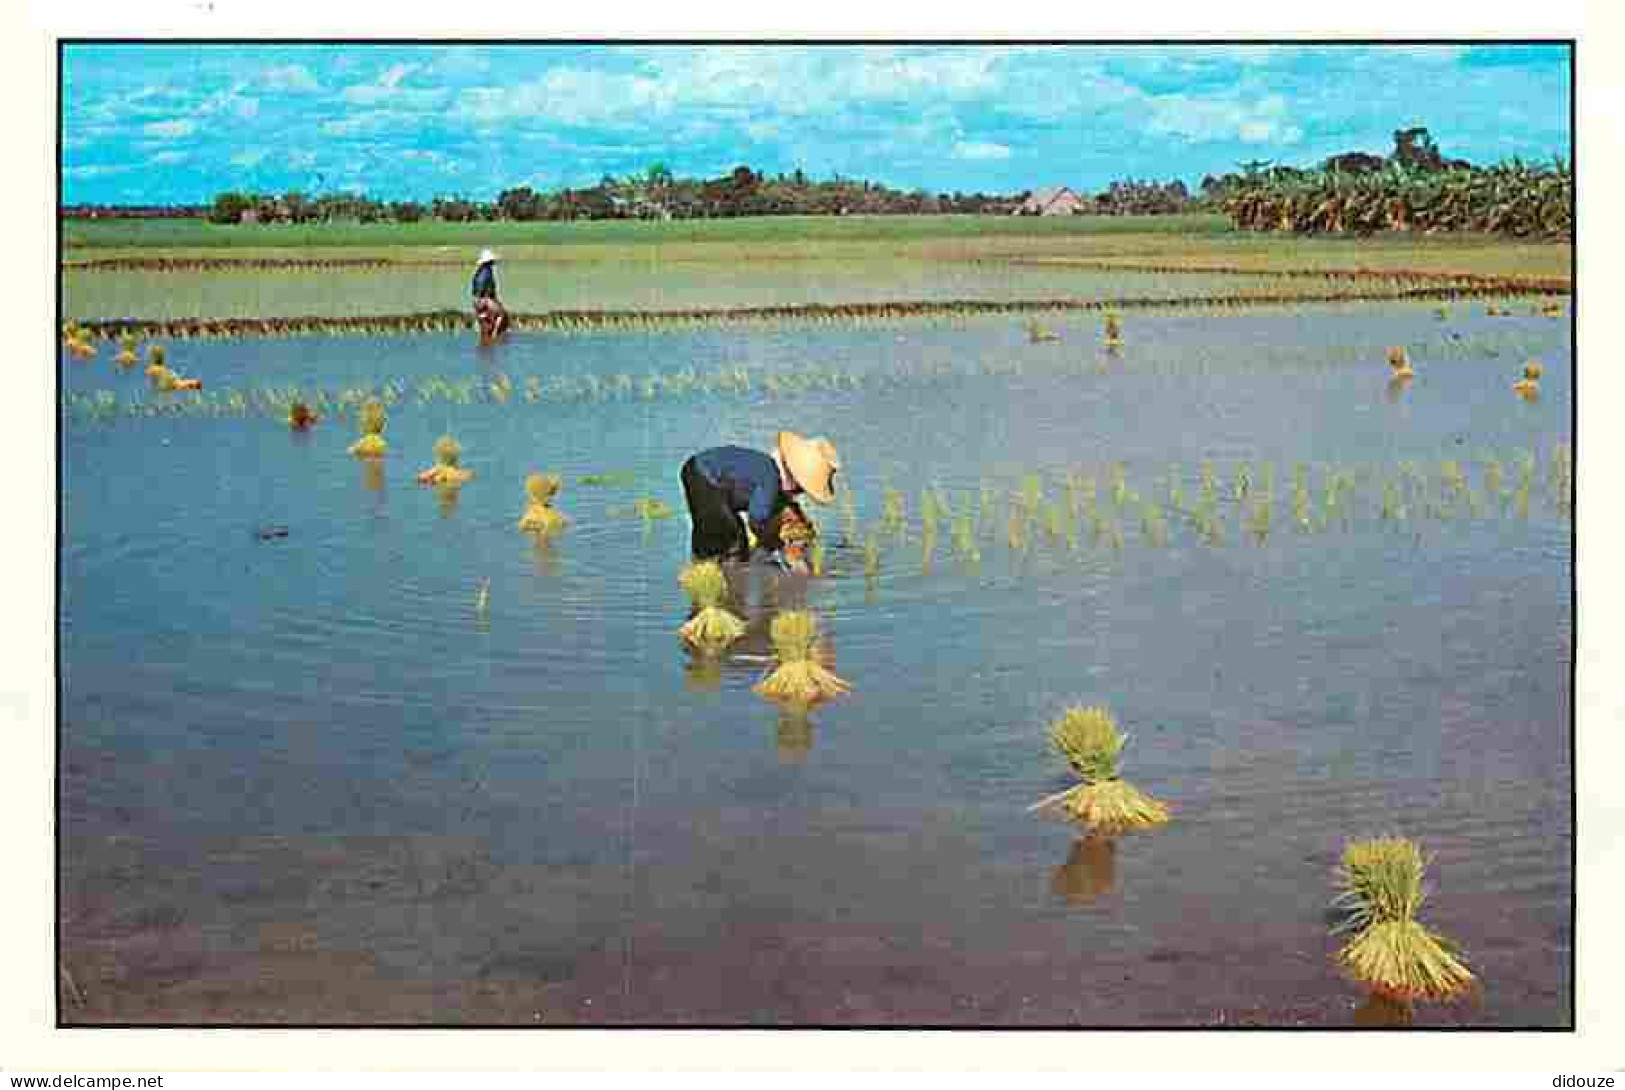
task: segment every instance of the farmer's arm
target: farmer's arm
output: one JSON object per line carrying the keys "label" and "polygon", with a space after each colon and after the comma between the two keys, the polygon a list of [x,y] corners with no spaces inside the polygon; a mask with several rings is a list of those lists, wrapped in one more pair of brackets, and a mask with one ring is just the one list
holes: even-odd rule
{"label": "farmer's arm", "polygon": [[775,505],[779,494],[778,481],[769,482],[757,482],[752,490],[747,515],[747,526],[759,539],[766,532],[775,512]]}

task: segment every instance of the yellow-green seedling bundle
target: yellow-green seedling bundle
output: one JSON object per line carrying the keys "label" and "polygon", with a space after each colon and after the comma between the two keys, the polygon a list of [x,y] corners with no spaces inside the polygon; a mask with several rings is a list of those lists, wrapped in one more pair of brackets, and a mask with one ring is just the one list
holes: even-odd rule
{"label": "yellow-green seedling bundle", "polygon": [[433,449],[435,464],[419,473],[417,480],[422,484],[461,486],[474,476],[472,471],[460,465],[461,446],[451,435],[444,435],[435,442]]}
{"label": "yellow-green seedling bundle", "polygon": [[1026,325],[1027,334],[1030,343],[1048,343],[1060,341],[1060,336],[1052,330],[1045,327],[1035,319],[1029,319]]}
{"label": "yellow-green seedling bundle", "polygon": [[1082,783],[1033,805],[1034,810],[1058,806],[1069,816],[1106,835],[1163,825],[1171,819],[1167,807],[1120,778],[1119,758],[1126,741],[1107,708],[1074,706],[1066,710],[1052,725],[1050,735],[1052,746],[1065,757]]}
{"label": "yellow-green seedling bundle", "polygon": [[1413,377],[1414,373],[1406,348],[1402,346],[1389,346],[1386,351],[1387,360],[1394,379],[1407,379]]}
{"label": "yellow-green seedling bundle", "polygon": [[1530,359],[1524,366],[1522,378],[1515,382],[1513,388],[1516,393],[1526,401],[1533,401],[1537,399],[1539,394],[1539,380],[1543,372],[1542,364],[1537,360]]}
{"label": "yellow-green seedling bundle", "polygon": [[774,618],[770,627],[770,638],[780,665],[754,688],[757,693],[770,699],[796,704],[810,704],[850,692],[850,686],[818,661],[819,639],[817,620],[810,611],[784,611]]}
{"label": "yellow-green seedling bundle", "polygon": [[1110,349],[1122,346],[1122,333],[1120,317],[1114,313],[1107,313],[1104,318],[1104,345]]}
{"label": "yellow-green seedling bundle", "polygon": [[690,598],[697,612],[680,630],[681,636],[689,645],[706,652],[720,651],[745,633],[746,624],[723,607],[728,588],[724,571],[716,561],[699,561],[687,565],[679,575],[679,582]]}
{"label": "yellow-green seedling bundle", "polygon": [[387,450],[387,444],[382,435],[387,422],[387,415],[384,405],[376,399],[370,399],[364,404],[360,415],[361,437],[349,447],[349,452],[356,457],[373,458],[383,456]]}
{"label": "yellow-green seedling bundle", "polygon": [[1340,892],[1333,904],[1348,914],[1336,931],[1355,935],[1335,956],[1340,965],[1379,994],[1404,1002],[1453,999],[1470,988],[1476,979],[1448,942],[1427,929],[1415,918],[1424,900],[1423,881],[1425,865],[1419,846],[1407,837],[1383,837],[1349,842],[1345,847],[1338,873]]}
{"label": "yellow-green seedling bundle", "polygon": [[139,362],[137,353],[138,339],[134,333],[126,332],[119,337],[119,351],[114,360],[121,368],[128,368]]}
{"label": "yellow-green seedling bundle", "polygon": [[528,505],[517,525],[522,531],[546,534],[563,528],[569,520],[562,513],[552,507],[552,502],[562,487],[562,478],[556,475],[533,473],[526,478],[525,484],[528,500]]}

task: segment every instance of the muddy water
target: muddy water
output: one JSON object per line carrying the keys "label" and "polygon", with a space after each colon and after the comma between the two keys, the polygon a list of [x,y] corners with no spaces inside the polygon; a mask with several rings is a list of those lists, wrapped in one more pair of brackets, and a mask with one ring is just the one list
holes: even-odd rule
{"label": "muddy water", "polygon": [[[398,405],[381,471],[349,459],[350,423],[332,419],[300,437],[267,419],[164,418],[66,426],[63,433],[62,670],[62,957],[78,992],[63,1015],[89,1022],[467,1022],[512,1024],[1347,1025],[1374,1013],[1331,965],[1331,872],[1346,837],[1402,831],[1435,855],[1426,920],[1461,945],[1484,985],[1471,1003],[1415,1011],[1416,1025],[1566,1026],[1570,1007],[1570,524],[1545,490],[1553,446],[1571,438],[1567,324],[1374,306],[1209,317],[1136,315],[1120,357],[1098,354],[1094,322],[1056,322],[1060,345],[1029,345],[1019,324],[521,337],[484,356],[461,338],[214,343],[176,347],[176,367],[222,385],[367,382],[418,375],[592,373],[746,363],[769,371],[827,361],[880,373],[938,357],[966,364],[957,378],[842,391],[576,405]],[[839,441],[864,537],[889,486],[907,492],[912,524],[867,580],[855,550],[832,547],[828,577],[799,582],[762,569],[735,572],[735,600],[753,629],[719,669],[692,662],[674,635],[687,612],[675,579],[688,543],[676,470],[685,454],[719,440],[761,444],[786,424]],[[1239,463],[1276,468],[1277,529],[1259,543],[1227,494],[1222,535],[1210,545],[1171,511],[1166,544],[1149,542],[1123,511],[1124,546],[1005,541],[1005,497],[1038,472],[1053,498],[1061,471],[1120,463],[1133,490],[1161,499],[1175,470],[1190,495],[1206,460],[1228,491]],[[1069,781],[1044,741],[1048,720],[1071,700],[1110,703],[1131,736],[1124,774],[1176,811],[1166,828],[1105,842],[1024,810]],[[1285,519],[1292,466],[1306,463],[1317,491],[1325,471],[1460,461],[1483,491],[1484,456],[1538,458],[1532,502],[1384,520],[1365,476],[1350,521],[1298,532]],[[803,603],[818,611],[851,696],[796,718],[755,696],[774,611]],[[986,484],[999,499],[969,566],[941,539],[926,563],[917,515],[921,485],[942,487],[958,510]],[[515,530],[527,471],[562,471],[571,530],[543,548]],[[478,477],[452,497],[413,484],[436,436],[450,429]],[[1349,345],[1411,344],[1418,380],[1390,397],[1380,354],[1359,364]],[[62,365],[69,390],[128,388],[103,358]],[[1526,350],[1546,361],[1541,400],[1527,405],[1509,391]],[[673,504],[677,518],[647,523],[616,516],[645,494]],[[610,469],[638,474],[629,486],[586,488],[576,477]],[[1019,373],[983,375],[981,363],[1024,363]],[[838,508],[824,522],[837,546],[845,530]]]}

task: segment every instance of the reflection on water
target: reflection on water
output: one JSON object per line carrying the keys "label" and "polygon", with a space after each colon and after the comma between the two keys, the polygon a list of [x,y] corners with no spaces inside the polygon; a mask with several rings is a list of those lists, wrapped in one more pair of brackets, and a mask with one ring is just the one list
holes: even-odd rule
{"label": "reflection on water", "polygon": [[1098,898],[1112,892],[1115,888],[1117,844],[1115,838],[1092,833],[1074,841],[1069,850],[1066,861],[1054,870],[1051,881],[1051,891],[1074,907],[1092,905]]}
{"label": "reflection on water", "polygon": [[1370,993],[1365,1003],[1355,1010],[1353,1017],[1354,1025],[1364,1028],[1402,1028],[1412,1025],[1414,1017],[1412,1005],[1377,993]]}
{"label": "reflection on water", "polygon": [[805,759],[813,745],[813,725],[808,708],[792,705],[782,706],[777,722],[777,749],[780,760],[785,763],[799,763]]}
{"label": "reflection on water", "polygon": [[530,533],[525,535],[531,539],[530,550],[532,567],[536,574],[546,577],[556,577],[559,573],[559,555],[553,539],[555,535],[551,533]]}
{"label": "reflection on water", "polygon": [[685,687],[691,691],[715,691],[721,688],[723,676],[723,661],[720,655],[690,649],[684,668]]}
{"label": "reflection on water", "polygon": [[439,513],[442,518],[449,518],[456,513],[461,494],[461,484],[440,484],[435,486],[437,495]]}
{"label": "reflection on water", "polygon": [[381,459],[361,459],[363,488],[376,493],[383,493],[385,486],[385,461]]}

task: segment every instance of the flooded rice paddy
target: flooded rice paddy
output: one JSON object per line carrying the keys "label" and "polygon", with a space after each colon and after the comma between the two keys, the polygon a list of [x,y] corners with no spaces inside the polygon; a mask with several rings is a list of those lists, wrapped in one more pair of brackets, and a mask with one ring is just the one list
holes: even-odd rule
{"label": "flooded rice paddy", "polygon": [[[1046,344],[1016,317],[520,334],[488,351],[464,334],[170,342],[170,366],[205,383],[202,393],[159,394],[100,355],[61,361],[62,962],[73,983],[68,1022],[1067,1026],[1356,1025],[1395,1018],[1336,972],[1327,915],[1338,854],[1349,837],[1403,832],[1433,854],[1428,923],[1460,945],[1483,987],[1468,1003],[1415,1009],[1415,1025],[1568,1026],[1570,1006],[1571,349],[1569,323],[1530,315],[1487,318],[1478,304],[1384,304],[1129,314],[1120,351],[1102,350],[1099,315],[1042,315]],[[781,426],[835,439],[851,503],[820,509],[827,571],[805,580],[756,566],[730,575],[748,633],[719,664],[691,658],[675,634],[689,613],[676,579],[689,543],[677,467],[694,450],[725,441],[765,447]],[[1174,809],[1169,826],[1105,841],[1025,810],[1071,781],[1047,741],[1048,722],[1070,702],[1109,704],[1130,736],[1124,775]],[[777,610],[814,609],[851,694],[798,716],[755,695]],[[563,473],[567,532],[541,541],[516,530],[528,472]],[[388,458],[369,466],[347,455],[362,398],[389,402]],[[452,493],[416,485],[437,436],[452,433],[476,479]],[[1385,346],[1407,345],[1417,378],[1390,387]],[[283,423],[294,396],[326,414],[308,435]],[[1529,357],[1546,365],[1537,401],[1511,392]],[[741,269],[737,287],[779,296],[799,290]],[[645,497],[671,505],[673,519],[637,518]]]}

